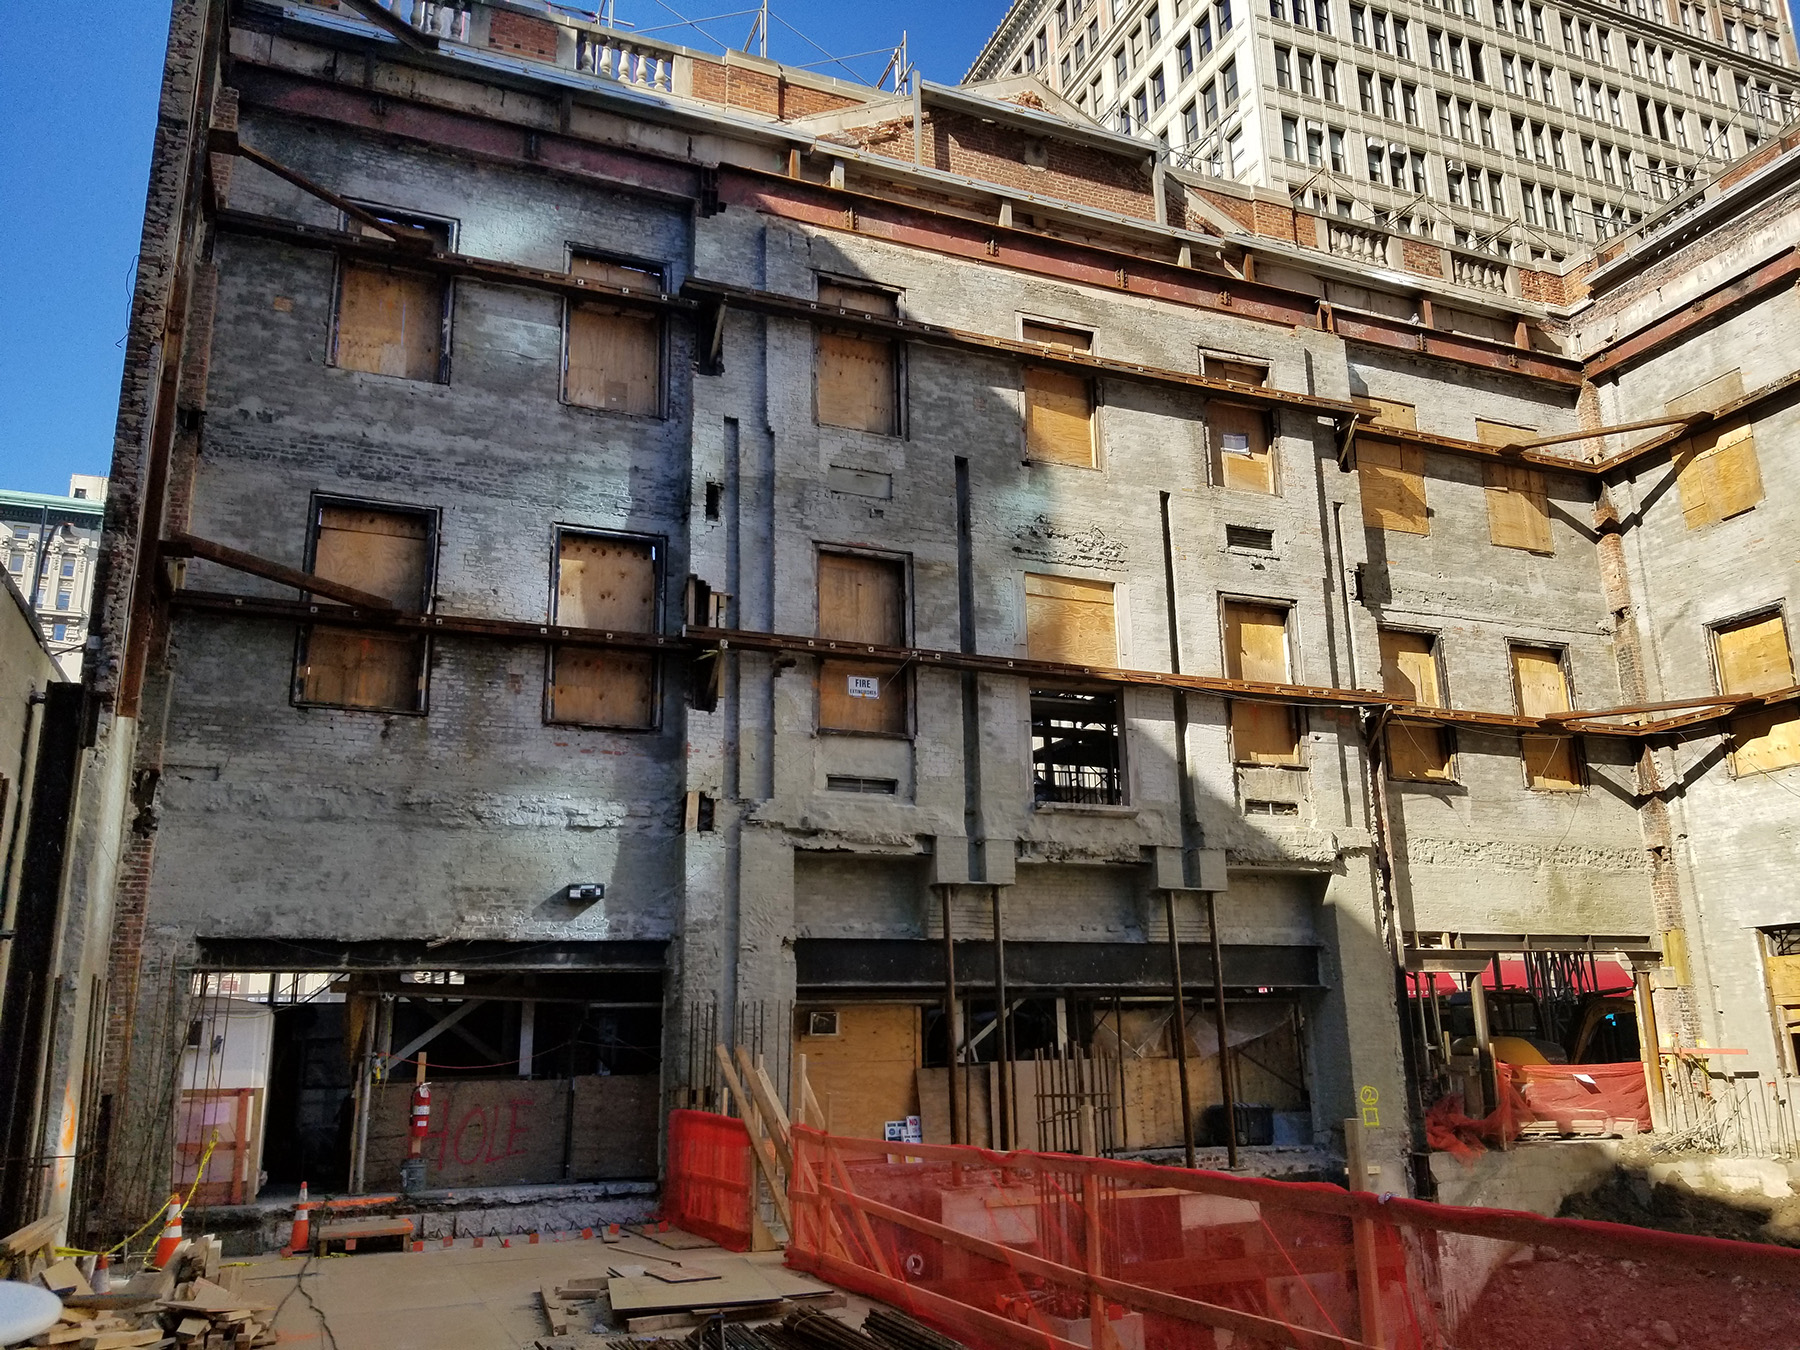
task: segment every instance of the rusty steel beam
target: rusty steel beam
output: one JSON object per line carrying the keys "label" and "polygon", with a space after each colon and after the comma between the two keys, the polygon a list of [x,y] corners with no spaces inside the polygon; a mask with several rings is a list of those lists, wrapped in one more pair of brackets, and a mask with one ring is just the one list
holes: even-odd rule
{"label": "rusty steel beam", "polygon": [[382,29],[404,45],[421,52],[435,52],[440,48],[436,36],[418,31],[376,0],[342,0],[345,6]]}
{"label": "rusty steel beam", "polygon": [[333,580],[321,577],[186,533],[177,533],[161,541],[158,553],[165,558],[195,557],[306,592],[326,597],[354,607],[392,613],[398,613],[398,606],[385,597]]}
{"label": "rusty steel beam", "polygon": [[1706,325],[1775,288],[1786,284],[1800,272],[1800,252],[1791,246],[1752,271],[1713,290],[1607,346],[1587,359],[1585,367],[1586,378],[1591,381],[1617,372],[1656,353],[1698,327]]}
{"label": "rusty steel beam", "polygon": [[213,153],[232,155],[250,162],[334,207],[362,225],[378,231],[403,247],[433,251],[435,242],[421,232],[383,220],[365,208],[347,199],[266,155],[242,143],[235,128],[215,128],[208,133],[208,150]]}
{"label": "rusty steel beam", "polygon": [[412,248],[330,228],[310,225],[259,214],[228,210],[219,212],[215,222],[220,231],[304,247],[329,248],[349,256],[493,284],[547,290],[578,299],[593,299],[664,311],[691,313],[699,308],[694,302],[662,291],[636,290],[566,273],[558,273],[490,259],[454,253],[418,254]]}
{"label": "rusty steel beam", "polygon": [[822,305],[816,301],[693,277],[682,286],[682,297],[767,315],[830,324],[893,339],[1011,356],[1037,364],[1051,365],[1150,383],[1188,387],[1237,401],[1300,407],[1337,419],[1355,418],[1359,410],[1352,403],[1266,387],[1240,384],[1169,369],[1096,356],[1076,350]]}

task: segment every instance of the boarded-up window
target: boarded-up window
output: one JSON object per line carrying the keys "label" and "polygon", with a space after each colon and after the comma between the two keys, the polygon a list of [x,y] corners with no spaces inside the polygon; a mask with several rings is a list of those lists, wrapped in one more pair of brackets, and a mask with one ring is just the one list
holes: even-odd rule
{"label": "boarded-up window", "polygon": [[[1094,380],[1076,371],[1028,365],[1023,372],[1025,411],[1026,450],[1028,459],[1092,468],[1096,466]],[[1090,334],[1025,321],[1020,332],[1023,340],[1085,352],[1091,349]]]}
{"label": "boarded-up window", "polygon": [[1364,525],[1376,528],[1422,535],[1430,534],[1424,474],[1424,452],[1421,447],[1389,441],[1358,438],[1355,448]]}
{"label": "boarded-up window", "polygon": [[1755,507],[1765,497],[1750,422],[1715,423],[1678,445],[1674,459],[1684,521],[1691,530],[1738,515]]}
{"label": "boarded-up window", "polygon": [[1549,554],[1553,549],[1544,476],[1538,470],[1513,464],[1487,464],[1484,469],[1491,542],[1496,545]]}
{"label": "boarded-up window", "polygon": [[1113,584],[1069,577],[1027,573],[1024,578],[1028,656],[1033,660],[1090,666],[1117,667],[1118,659]]}
{"label": "boarded-up window", "polygon": [[[822,424],[891,435],[897,432],[898,384],[897,344],[889,340],[858,332],[821,327],[816,336],[816,378],[817,420]],[[821,306],[890,318],[898,317],[896,297],[890,293],[820,281],[817,293]]]}
{"label": "boarded-up window", "polygon": [[[569,303],[565,365],[564,397],[570,404],[652,417],[660,412],[662,325],[657,313],[610,302],[574,300]],[[654,295],[664,288],[659,270],[577,255],[570,258],[570,275]]]}
{"label": "boarded-up window", "polygon": [[1274,456],[1271,448],[1267,415],[1261,409],[1212,401],[1207,408],[1207,420],[1210,431],[1215,482],[1222,486],[1267,494],[1275,492]]}
{"label": "boarded-up window", "polygon": [[[818,596],[820,637],[891,648],[907,645],[905,567],[899,560],[833,553],[819,554]],[[821,661],[819,675],[819,725],[822,729],[867,733],[904,734],[908,731],[909,684],[904,669],[891,663],[834,658]]]}
{"label": "boarded-up window", "polygon": [[1800,925],[1782,925],[1764,929],[1761,933],[1768,987],[1785,1067],[1790,1074],[1800,1068]]}
{"label": "boarded-up window", "polygon": [[[444,277],[366,261],[346,259],[341,262],[333,360],[338,367],[416,380],[437,381],[443,379],[443,358],[449,284]],[[448,232],[442,225],[385,216],[381,218],[427,234],[440,247],[447,245]],[[369,226],[359,224],[354,228],[365,236],[382,239],[389,237]]]}
{"label": "boarded-up window", "polygon": [[[1431,635],[1382,629],[1379,635],[1384,692],[1429,707],[1444,707],[1440,686],[1435,640]],[[1448,730],[1439,724],[1398,719],[1390,722],[1387,737],[1389,776],[1405,780],[1444,781],[1452,778]]]}
{"label": "boarded-up window", "polygon": [[[1517,703],[1521,717],[1542,718],[1571,710],[1570,693],[1561,650],[1550,648],[1515,646],[1511,651]],[[1577,738],[1567,733],[1526,734],[1521,737],[1521,748],[1528,781],[1533,789],[1560,791],[1580,789],[1581,784]]]}
{"label": "boarded-up window", "polygon": [[[1787,689],[1794,684],[1791,654],[1783,616],[1772,612],[1715,629],[1718,677],[1722,693],[1761,694]],[[1756,773],[1800,763],[1800,715],[1792,705],[1747,713],[1732,722],[1734,770],[1739,774]]]}
{"label": "boarded-up window", "polygon": [[[555,623],[562,627],[648,634],[657,630],[657,546],[650,541],[564,531],[558,541]],[[617,648],[558,646],[552,649],[548,718],[550,722],[625,729],[645,729],[654,725],[657,664],[653,653]]]}
{"label": "boarded-up window", "polygon": [[1354,406],[1368,414],[1373,425],[1405,430],[1417,430],[1415,405],[1394,400],[1369,397],[1354,397],[1352,401]]}
{"label": "boarded-up window", "polygon": [[1206,378],[1259,387],[1266,386],[1268,379],[1268,363],[1212,352],[1202,352],[1201,357],[1201,373]]}
{"label": "boarded-up window", "polygon": [[1510,446],[1537,438],[1540,433],[1534,428],[1485,419],[1476,418],[1477,440],[1482,444],[1496,446]]}
{"label": "boarded-up window", "polygon": [[1704,411],[1712,412],[1745,396],[1745,388],[1741,369],[1734,369],[1669,401],[1665,406],[1666,412],[1677,416]]}
{"label": "boarded-up window", "polygon": [[[405,612],[419,613],[428,607],[432,529],[430,517],[421,512],[385,510],[346,504],[319,504],[314,521],[312,574],[383,596]],[[427,640],[420,634],[316,625],[305,632],[296,683],[298,702],[415,713],[422,708]]]}
{"label": "boarded-up window", "polygon": [[[1282,685],[1291,682],[1287,634],[1288,610],[1280,607],[1240,602],[1224,603],[1225,673],[1230,679]],[[1235,700],[1231,705],[1231,725],[1234,762],[1241,764],[1298,764],[1301,758],[1294,710],[1287,704]]]}

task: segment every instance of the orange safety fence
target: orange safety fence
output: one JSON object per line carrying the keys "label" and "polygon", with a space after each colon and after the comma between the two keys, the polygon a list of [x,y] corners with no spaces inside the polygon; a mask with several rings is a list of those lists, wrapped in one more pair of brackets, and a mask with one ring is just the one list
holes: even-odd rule
{"label": "orange safety fence", "polygon": [[1644,1065],[1635,1061],[1624,1063],[1575,1065],[1520,1065],[1497,1063],[1494,1067],[1499,1100],[1494,1110],[1480,1119],[1466,1115],[1461,1094],[1449,1094],[1429,1109],[1425,1123],[1428,1146],[1469,1162],[1489,1146],[1504,1147],[1535,1126],[1560,1136],[1647,1133],[1652,1127]]}
{"label": "orange safety fence", "polygon": [[669,1114],[667,1163],[659,1216],[677,1227],[736,1251],[747,1251],[751,1243],[750,1209],[754,1196],[749,1132],[742,1120],[706,1112],[678,1109]]}
{"label": "orange safety fence", "polygon": [[1764,1350],[1792,1343],[1800,1251],[1655,1232],[1632,1227],[1351,1193],[1327,1184],[1286,1182],[1085,1157],[848,1139],[797,1126],[792,1132],[790,1265],[897,1307],[977,1350],[1244,1350],[1279,1347],[1307,1350],[1617,1350],[1620,1345],[1696,1345]]}

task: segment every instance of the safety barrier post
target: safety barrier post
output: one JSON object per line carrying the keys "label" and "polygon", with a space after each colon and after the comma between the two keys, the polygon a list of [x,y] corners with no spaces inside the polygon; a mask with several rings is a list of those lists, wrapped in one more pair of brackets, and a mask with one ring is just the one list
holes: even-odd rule
{"label": "safety barrier post", "polygon": [[[1378,1255],[1374,1220],[1356,1216],[1352,1221],[1353,1246],[1358,1299],[1360,1340],[1374,1350],[1382,1350],[1384,1343],[1381,1312]],[[1353,1192],[1366,1191],[1369,1171],[1365,1150],[1364,1126],[1361,1118],[1349,1118],[1344,1121],[1346,1162],[1349,1189]]]}

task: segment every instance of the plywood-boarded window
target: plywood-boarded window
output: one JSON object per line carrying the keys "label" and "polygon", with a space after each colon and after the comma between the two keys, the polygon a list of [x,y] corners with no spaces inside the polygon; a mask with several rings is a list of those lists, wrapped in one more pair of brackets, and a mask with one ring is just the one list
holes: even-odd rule
{"label": "plywood-boarded window", "polygon": [[1477,441],[1483,445],[1510,446],[1537,438],[1540,433],[1534,428],[1487,419],[1476,418]]}
{"label": "plywood-boarded window", "polygon": [[[1765,694],[1787,689],[1794,684],[1791,650],[1783,616],[1778,611],[1742,620],[1713,630],[1720,691],[1733,694]],[[1733,768],[1740,776],[1800,764],[1800,714],[1793,705],[1751,712],[1732,720]]]}
{"label": "plywood-boarded window", "polygon": [[[446,277],[368,261],[345,258],[341,261],[332,360],[338,367],[395,377],[434,382],[444,379],[444,357],[450,285]],[[442,225],[383,215],[382,219],[427,234],[439,248],[448,246],[448,230]],[[369,226],[357,224],[353,227],[363,235],[384,240],[389,237]]]}
{"label": "plywood-boarded window", "polygon": [[1088,666],[1117,667],[1118,655],[1113,583],[1078,578],[1028,573],[1024,579],[1028,657],[1033,660]]}
{"label": "plywood-boarded window", "polygon": [[[1081,372],[1027,364],[1023,373],[1027,459],[1091,468],[1096,466],[1095,388],[1093,379]],[[1091,334],[1030,322],[1022,323],[1021,339],[1082,352],[1091,350]]]}
{"label": "plywood-boarded window", "polygon": [[[806,1056],[807,1079],[831,1132],[851,1137],[883,1139],[885,1124],[920,1113],[916,1072],[923,1061],[924,1041],[921,1012],[917,1005],[873,1004],[837,1004],[828,1009],[805,1007],[796,1010],[796,1052]],[[835,1028],[831,1034],[810,1034],[826,1025]],[[835,1015],[827,1020],[817,1015],[827,1010]]]}
{"label": "plywood-boarded window", "polygon": [[[555,621],[556,625],[625,633],[654,633],[658,626],[658,546],[651,540],[567,531],[557,537]],[[618,648],[553,646],[547,721],[619,729],[647,729],[655,724],[657,662],[654,653]]]}
{"label": "plywood-boarded window", "polygon": [[[1427,634],[1383,629],[1379,635],[1384,692],[1428,707],[1443,707],[1435,638]],[[1398,718],[1390,722],[1387,734],[1388,769],[1391,777],[1402,780],[1445,781],[1452,779],[1449,734],[1443,725]]]}
{"label": "plywood-boarded window", "polygon": [[1206,414],[1211,444],[1214,479],[1220,486],[1273,495],[1275,489],[1274,458],[1270,440],[1268,416],[1262,409],[1213,401],[1208,405]]}
{"label": "plywood-boarded window", "polygon": [[[1287,608],[1254,603],[1227,601],[1223,607],[1226,676],[1231,679],[1270,684],[1291,683],[1287,626],[1289,614]],[[1231,703],[1231,727],[1234,762],[1241,764],[1298,764],[1301,756],[1294,709],[1285,704],[1239,700]]]}
{"label": "plywood-boarded window", "polygon": [[[906,571],[901,560],[828,552],[818,555],[819,637],[845,642],[904,648],[907,640]],[[822,730],[902,735],[909,730],[909,681],[903,668],[892,663],[835,657],[821,661],[819,675],[819,725]]]}
{"label": "plywood-boarded window", "polygon": [[1800,925],[1782,925],[1761,930],[1766,975],[1774,1018],[1783,1054],[1784,1066],[1790,1074],[1800,1070]]}
{"label": "plywood-boarded window", "polygon": [[[315,508],[311,571],[315,575],[385,597],[404,612],[419,613],[429,608],[432,519],[427,513],[369,507],[347,503],[319,503]],[[424,707],[427,641],[422,634],[315,625],[304,632],[296,680],[296,699],[303,703],[400,712],[418,712]],[[319,597],[321,606],[333,603]]]}
{"label": "plywood-boarded window", "polygon": [[1352,402],[1354,406],[1368,415],[1367,422],[1375,426],[1406,430],[1417,430],[1415,405],[1395,400],[1371,397],[1353,397]]}
{"label": "plywood-boarded window", "polygon": [[[568,306],[563,396],[570,404],[642,416],[658,416],[661,407],[662,323],[658,313],[607,301],[571,300]],[[660,269],[574,254],[569,265],[570,275],[654,295],[664,290]]]}
{"label": "plywood-boarded window", "polygon": [[1669,414],[1678,416],[1701,411],[1712,412],[1745,396],[1745,388],[1741,369],[1734,369],[1666,402],[1665,409]]}
{"label": "plywood-boarded window", "polygon": [[1266,362],[1235,356],[1230,354],[1202,351],[1201,356],[1201,373],[1205,378],[1222,380],[1232,383],[1260,387],[1267,386],[1269,369]]}
{"label": "plywood-boarded window", "polygon": [[[1516,645],[1510,650],[1519,715],[1528,718],[1544,718],[1571,710],[1569,685],[1561,649]],[[1569,733],[1529,733],[1521,736],[1521,747],[1528,783],[1533,789],[1555,791],[1579,790],[1581,783],[1578,738]]]}
{"label": "plywood-boarded window", "polygon": [[[898,433],[899,380],[898,345],[891,340],[847,329],[833,329],[827,320],[816,333],[816,419],[822,424],[890,435]],[[897,299],[892,293],[820,280],[817,288],[820,306],[890,318],[898,317]]]}
{"label": "plywood-boarded window", "polygon": [[1424,472],[1424,452],[1421,447],[1397,442],[1358,438],[1355,446],[1364,524],[1374,528],[1423,535],[1430,533]]}
{"label": "plywood-boarded window", "polygon": [[1738,421],[1711,425],[1678,445],[1674,459],[1684,521],[1690,530],[1733,517],[1755,507],[1765,496],[1750,422]]}
{"label": "plywood-boarded window", "polygon": [[1543,474],[1536,469],[1514,464],[1487,464],[1484,469],[1491,542],[1496,545],[1547,554],[1553,552],[1546,485]]}

